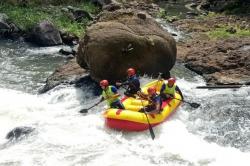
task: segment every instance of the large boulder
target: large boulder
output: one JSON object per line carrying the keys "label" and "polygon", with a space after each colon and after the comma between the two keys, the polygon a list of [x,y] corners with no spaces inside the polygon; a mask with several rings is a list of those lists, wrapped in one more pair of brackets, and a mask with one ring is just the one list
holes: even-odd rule
{"label": "large boulder", "polygon": [[42,21],[35,26],[34,27],[29,35],[27,39],[28,41],[33,42],[41,46],[51,46],[58,45],[62,44],[62,41],[59,30],[56,28],[52,22],[45,20],[43,21]]}
{"label": "large boulder", "polygon": [[132,10],[125,10],[121,9],[113,12],[105,12],[100,15],[96,23],[87,28],[84,38],[80,42],[80,43],[77,55],[77,61],[81,67],[90,69],[91,78],[97,81],[104,78],[112,81],[124,78],[126,73],[126,68],[133,67],[141,74],[156,75],[158,72],[169,73],[170,69],[174,66],[176,58],[176,43],[173,37],[167,32],[150,16],[144,12]]}

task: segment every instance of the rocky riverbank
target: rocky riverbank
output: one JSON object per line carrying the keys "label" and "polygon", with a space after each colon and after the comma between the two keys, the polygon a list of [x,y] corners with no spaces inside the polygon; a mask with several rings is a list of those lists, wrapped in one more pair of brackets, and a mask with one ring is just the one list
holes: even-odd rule
{"label": "rocky riverbank", "polygon": [[[210,13],[206,16],[197,16],[192,19],[180,19],[172,22],[173,26],[189,35],[188,39],[177,42],[177,60],[184,64],[189,69],[203,76],[207,82],[207,84],[215,85],[216,84],[250,84],[250,76],[249,72],[250,62],[249,57],[250,37],[249,27],[250,25],[249,16],[243,16],[227,15]],[[103,9],[111,12],[120,9],[127,9],[132,7],[138,9],[138,6],[144,6],[143,11],[150,11],[151,15],[156,16],[156,11],[160,8],[155,5],[138,5],[139,3],[131,2],[133,3],[125,3],[125,5],[113,3],[108,5]],[[50,84],[50,82],[54,80],[59,81],[51,76],[47,83]]]}
{"label": "rocky riverbank", "polygon": [[[171,20],[171,24],[178,29],[186,34],[190,37],[177,43],[177,60],[184,64],[188,68],[201,75],[205,78],[208,84],[250,84],[250,54],[250,19],[249,15],[241,16],[217,14],[212,14],[207,11],[202,13],[210,13],[206,16],[196,15],[188,19],[177,19]],[[55,71],[54,74],[47,79],[45,87],[40,92],[45,92],[62,83],[73,83],[88,75],[88,71],[83,70],[77,63],[75,59],[74,59]],[[157,11],[159,15],[160,9],[156,4],[140,2],[129,2],[119,3],[113,0],[108,3],[101,4],[103,11],[114,12],[118,10],[128,10],[133,9],[149,13],[152,17],[157,17]],[[197,4],[191,5],[185,5],[190,7],[194,6],[205,8],[209,2],[206,3],[197,1]],[[67,13],[73,13],[79,10],[71,10],[71,6],[60,10]],[[66,44],[68,41],[68,37],[63,38],[64,35],[60,32],[60,37],[62,38],[62,42]],[[101,14],[96,16],[91,24],[96,24]],[[141,21],[143,20],[146,14],[140,14]],[[76,38],[69,36],[70,40],[70,44]],[[73,19],[75,23],[78,20]]]}
{"label": "rocky riverbank", "polygon": [[173,24],[181,30],[190,34],[191,38],[183,42],[179,42],[177,48],[177,57],[179,61],[184,63],[186,67],[203,76],[206,80],[208,84],[250,84],[250,32],[249,28],[250,24],[250,17],[246,16],[242,17],[229,15],[216,15],[212,17],[208,17],[192,19],[185,19],[174,22]]}

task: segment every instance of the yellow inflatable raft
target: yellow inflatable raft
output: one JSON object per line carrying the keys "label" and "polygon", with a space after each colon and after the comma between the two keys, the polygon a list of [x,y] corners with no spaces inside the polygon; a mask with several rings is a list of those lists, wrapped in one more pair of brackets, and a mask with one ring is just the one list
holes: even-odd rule
{"label": "yellow inflatable raft", "polygon": [[[104,113],[105,122],[106,126],[110,128],[128,131],[142,131],[148,129],[149,127],[147,119],[145,113],[138,111],[140,110],[148,104],[148,101],[137,99],[130,97],[125,97],[121,100],[125,107],[125,110],[119,109],[107,109]],[[162,109],[161,113],[157,114],[149,114],[147,115],[151,126],[155,126],[163,122],[174,113],[177,108],[180,104],[182,99],[180,95],[177,92],[174,97],[178,99],[170,99],[162,102]],[[157,80],[151,82],[147,84],[142,88],[142,92],[146,93],[147,95],[147,89],[152,86],[156,86],[157,92],[159,92],[162,84],[163,84],[163,80]]]}

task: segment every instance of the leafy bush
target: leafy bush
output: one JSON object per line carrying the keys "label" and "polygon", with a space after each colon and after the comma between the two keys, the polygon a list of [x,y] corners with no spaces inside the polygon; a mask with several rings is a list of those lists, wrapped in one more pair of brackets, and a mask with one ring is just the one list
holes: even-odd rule
{"label": "leafy bush", "polygon": [[[28,30],[29,29],[37,23],[43,20],[48,20],[52,22],[61,30],[62,30],[73,33],[79,36],[84,32],[89,21],[87,18],[79,23],[71,20],[61,9],[64,6],[42,6],[38,5],[38,1],[39,2],[43,0],[34,0],[35,5],[27,6],[10,5],[11,2],[17,2],[17,0],[8,0],[8,3],[1,3],[0,6],[0,11],[7,14],[12,22],[14,22],[19,27],[24,30]],[[96,14],[99,10],[96,6],[89,2],[80,3],[81,0],[78,0],[80,4],[76,4],[77,0],[74,0],[74,2],[76,3],[75,4],[71,4],[71,6],[76,6],[90,13]],[[63,0],[55,0],[52,2],[63,2]],[[44,0],[48,2],[53,0]],[[71,0],[68,1],[73,1],[73,0]]]}

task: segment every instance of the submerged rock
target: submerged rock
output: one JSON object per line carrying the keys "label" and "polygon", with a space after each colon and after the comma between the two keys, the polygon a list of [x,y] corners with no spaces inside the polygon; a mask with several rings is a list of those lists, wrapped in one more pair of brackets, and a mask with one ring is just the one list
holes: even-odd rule
{"label": "submerged rock", "polygon": [[6,136],[6,139],[12,140],[16,140],[28,135],[29,134],[35,130],[35,128],[29,127],[17,127],[15,128],[9,132]]}

